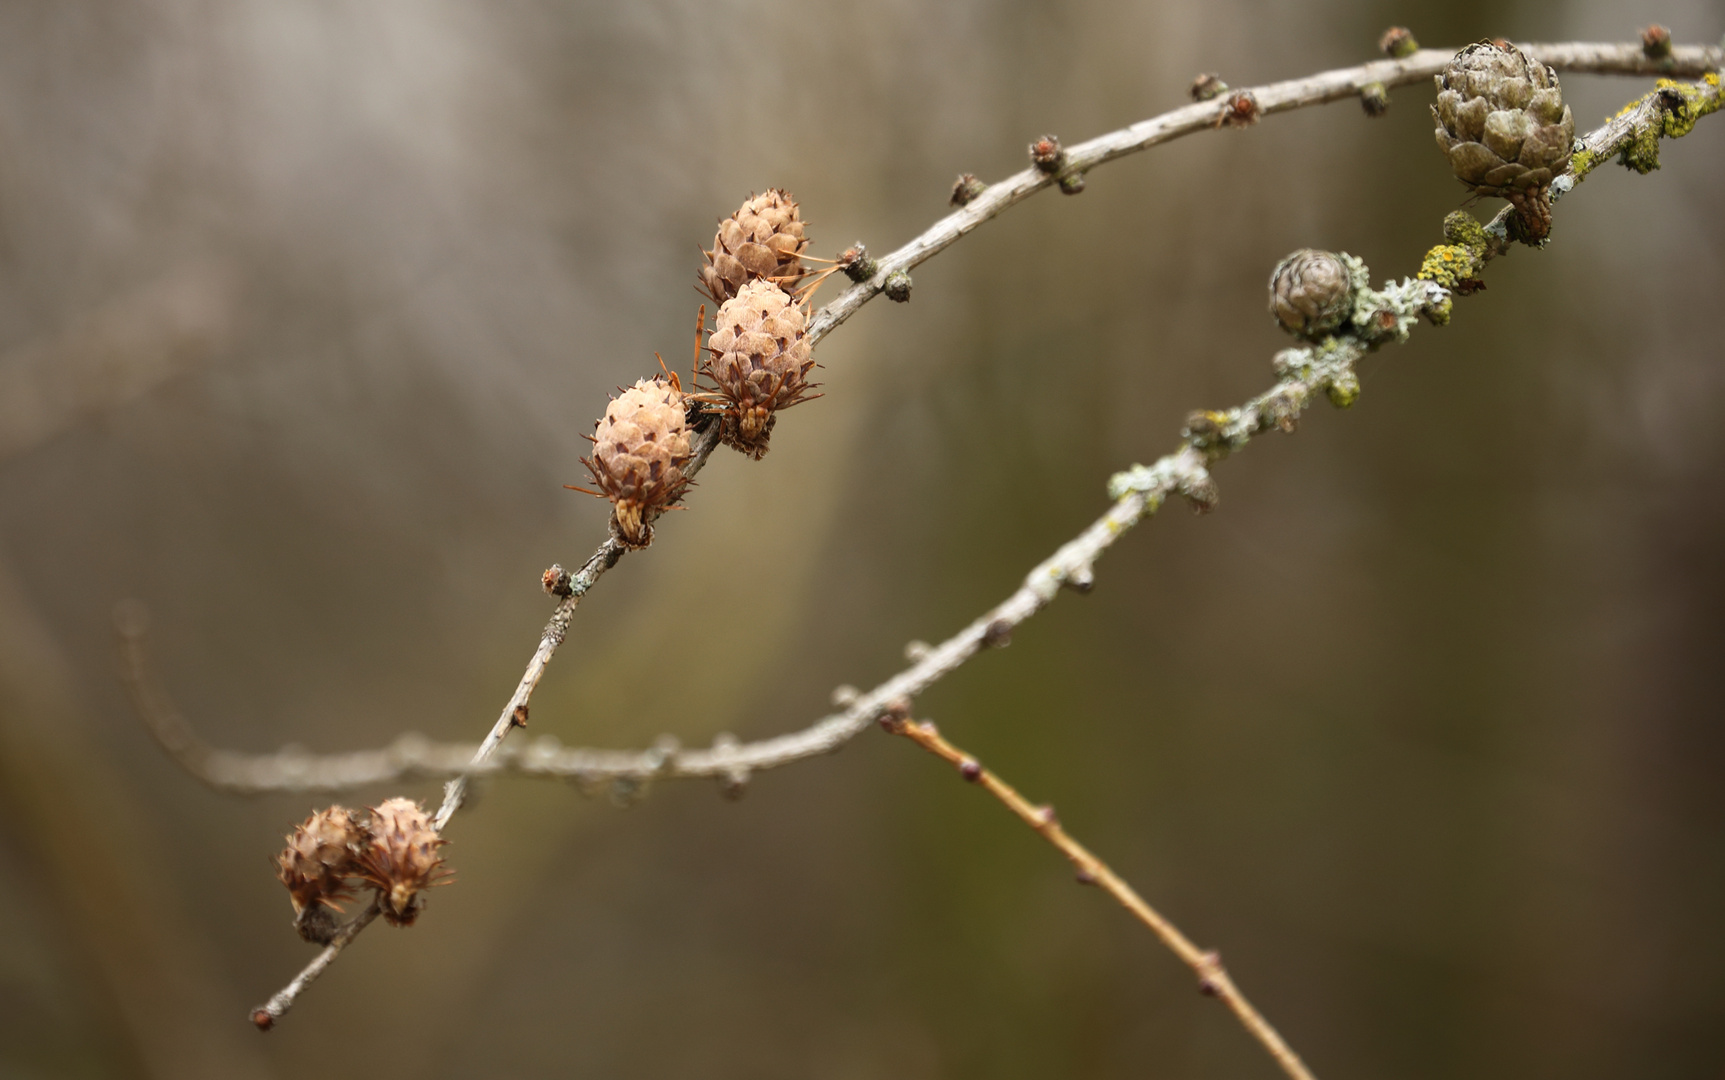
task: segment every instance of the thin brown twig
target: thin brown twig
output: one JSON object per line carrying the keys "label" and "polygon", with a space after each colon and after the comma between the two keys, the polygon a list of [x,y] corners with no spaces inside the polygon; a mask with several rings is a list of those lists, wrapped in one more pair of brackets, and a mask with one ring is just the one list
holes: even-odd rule
{"label": "thin brown twig", "polygon": [[[719,775],[730,785],[754,769],[767,768],[836,749],[881,714],[888,701],[915,694],[1009,631],[1051,600],[1061,586],[1088,583],[1094,558],[1175,491],[1187,495],[1202,507],[1213,488],[1206,465],[1220,453],[1197,450],[1190,441],[1173,454],[1114,478],[1115,504],[1096,523],[1038,567],[1014,596],[868,695],[859,695],[848,708],[801,731],[743,746],[730,739],[717,740],[711,750],[680,753],[662,749],[640,752],[573,751],[627,764],[613,775]],[[813,344],[880,291],[891,272],[917,265],[1000,212],[1065,176],[1184,135],[1212,128],[1228,104],[1222,99],[1176,110],[1071,148],[1059,175],[1029,170],[993,187],[882,261],[875,277],[846,291],[818,313],[808,333]],[[490,732],[447,786],[434,823],[440,831],[463,803],[470,776],[488,771],[567,631],[580,597],[622,557],[625,547],[611,536],[574,575],[557,574],[555,592],[561,596],[524,675]],[[1424,49],[1414,55],[1250,89],[1265,114],[1339,100],[1374,82],[1390,86],[1418,81],[1440,69],[1453,52]],[[1653,66],[1631,46],[1574,44],[1526,47],[1553,67],[1622,74],[1697,74],[1721,65],[1720,47],[1681,47]],[[1307,377],[1285,376],[1274,390],[1232,411],[1230,450],[1271,424],[1287,431],[1309,397],[1340,373],[1351,373],[1351,352],[1312,367]],[[256,1012],[274,1022],[370,920],[361,915],[291,983]],[[218,753],[193,736],[162,741],[195,775],[210,777]],[[714,426],[697,437],[687,476],[697,473],[718,443]],[[139,692],[143,679],[128,680],[148,721],[150,694]],[[150,724],[159,737],[174,725]],[[1614,126],[1609,124],[1588,137],[1592,141]],[[1649,113],[1651,94],[1637,115]]]}
{"label": "thin brown twig", "polygon": [[904,737],[953,765],[964,779],[986,790],[1064,855],[1075,867],[1079,882],[1098,886],[1147,927],[1197,976],[1200,991],[1223,1001],[1280,1066],[1293,1080],[1315,1080],[1299,1056],[1234,984],[1216,952],[1199,948],[1098,857],[1067,833],[1050,805],[1035,805],[972,756],[942,736],[933,722],[909,719],[909,702],[902,702],[880,719],[883,729]]}

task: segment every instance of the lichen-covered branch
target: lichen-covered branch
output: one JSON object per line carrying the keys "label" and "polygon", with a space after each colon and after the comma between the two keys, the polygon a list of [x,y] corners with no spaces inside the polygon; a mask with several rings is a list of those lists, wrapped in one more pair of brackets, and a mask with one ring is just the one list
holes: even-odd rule
{"label": "lichen-covered branch", "polygon": [[1199,948],[1099,858],[1067,834],[1051,806],[1034,804],[960,748],[943,737],[932,722],[910,720],[908,703],[901,703],[881,718],[882,726],[892,734],[901,735],[954,766],[963,778],[987,791],[1064,855],[1074,865],[1079,883],[1097,885],[1148,928],[1197,976],[1201,992],[1222,1000],[1292,1080],[1315,1080],[1303,1061],[1233,983],[1217,952]]}

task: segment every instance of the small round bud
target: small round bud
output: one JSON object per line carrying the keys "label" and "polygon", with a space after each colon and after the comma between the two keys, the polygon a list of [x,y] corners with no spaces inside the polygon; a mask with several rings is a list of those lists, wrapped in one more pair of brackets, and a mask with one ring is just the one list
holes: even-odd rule
{"label": "small round bud", "polygon": [[1360,380],[1355,372],[1348,370],[1332,378],[1326,387],[1326,393],[1331,403],[1338,408],[1349,408],[1357,399],[1361,390]]}
{"label": "small round bud", "polygon": [[259,1031],[270,1031],[273,1027],[276,1019],[266,1008],[260,1007],[253,1011],[250,1017],[251,1021]]}
{"label": "small round bud", "polygon": [[905,659],[913,663],[919,663],[926,659],[932,652],[932,647],[927,642],[919,640],[912,640],[905,645],[904,652]]}
{"label": "small round bud", "polygon": [[888,298],[896,302],[902,303],[909,300],[912,286],[911,276],[903,270],[897,270],[889,274],[883,285],[883,291]]}
{"label": "small round bud", "polygon": [[951,205],[958,207],[966,206],[985,191],[988,185],[973,174],[969,173],[964,173],[959,176],[952,189],[950,200]]}
{"label": "small round bud", "polygon": [[1380,38],[1378,45],[1381,52],[1395,59],[1403,59],[1418,51],[1420,46],[1412,33],[1407,27],[1393,26],[1386,30]]}
{"label": "small round bud", "polygon": [[1345,263],[1335,253],[1301,248],[1283,259],[1274,270],[1269,286],[1270,298],[1269,310],[1289,333],[1316,340],[1333,331],[1345,321],[1351,307],[1351,276]]}
{"label": "small round bud", "polygon": [[1010,644],[1012,631],[1012,624],[1004,619],[997,619],[989,623],[983,634],[982,642],[986,647],[997,648],[1002,648]]}
{"label": "small round bud", "polygon": [[572,594],[572,583],[571,574],[558,564],[554,564],[542,574],[542,587],[547,594],[562,598]]}
{"label": "small round bud", "polygon": [[1029,155],[1036,168],[1045,173],[1051,174],[1059,172],[1064,163],[1064,152],[1057,137],[1050,134],[1042,137],[1029,145]]}
{"label": "small round bud", "polygon": [[974,759],[966,757],[959,763],[958,768],[963,778],[968,782],[977,782],[981,778],[983,770],[979,763]]}
{"label": "small round bud", "polygon": [[1229,89],[1228,85],[1215,73],[1202,73],[1195,78],[1190,88],[1190,96],[1196,101],[1205,101],[1213,99]]}
{"label": "small round bud", "polygon": [[1668,58],[1671,54],[1672,43],[1670,31],[1664,25],[1652,24],[1641,30],[1642,52],[1648,59],[1658,60]]}
{"label": "small round bud", "polygon": [[1074,172],[1061,176],[1058,182],[1059,188],[1063,194],[1075,195],[1085,190],[1086,182],[1083,172]]}
{"label": "small round bud", "polygon": [[878,270],[878,261],[869,256],[863,243],[859,241],[841,252],[835,261],[836,265],[854,282],[860,283],[871,279]]}
{"label": "small round bud", "polygon": [[1390,100],[1387,88],[1383,82],[1373,82],[1361,87],[1359,93],[1363,111],[1370,117],[1380,117],[1388,111]]}
{"label": "small round bud", "polygon": [[861,696],[860,690],[855,686],[848,684],[842,684],[832,690],[831,699],[833,706],[848,709],[856,703]]}
{"label": "small round bud", "polygon": [[1256,123],[1261,115],[1261,109],[1251,92],[1243,90],[1234,92],[1228,97],[1226,105],[1217,122],[1217,126],[1238,127],[1250,126]]}
{"label": "small round bud", "polygon": [[1095,583],[1094,570],[1088,563],[1074,568],[1061,580],[1064,586],[1082,595],[1090,593],[1094,588]]}
{"label": "small round bud", "polygon": [[1182,479],[1177,489],[1181,495],[1185,496],[1195,513],[1202,514],[1212,511],[1219,502],[1219,490],[1213,478],[1205,471],[1200,471],[1195,475]]}

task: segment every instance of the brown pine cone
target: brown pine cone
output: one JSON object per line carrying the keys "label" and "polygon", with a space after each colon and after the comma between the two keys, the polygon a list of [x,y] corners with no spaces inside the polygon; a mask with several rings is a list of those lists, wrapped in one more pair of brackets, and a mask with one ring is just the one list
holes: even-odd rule
{"label": "brown pine cone", "polygon": [[712,250],[704,252],[709,263],[699,269],[699,281],[717,305],[733,298],[749,281],[765,279],[791,291],[806,274],[800,257],[808,243],[795,199],[783,189],[773,189],[747,200],[733,215],[720,223]]}
{"label": "brown pine cone", "polygon": [[368,831],[356,857],[360,879],[377,889],[380,912],[393,926],[411,925],[424,905],[418,893],[447,881],[450,872],[444,865],[438,850],[446,843],[432,827],[430,818],[416,801],[397,797],[372,808]]}
{"label": "brown pine cone", "polygon": [[722,415],[721,440],[758,461],[766,451],[776,412],[811,398],[808,375],[814,365],[810,346],[805,339],[806,316],[787,293],[767,281],[747,283],[736,297],[719,308],[703,371],[716,383],[716,390],[702,396]]}
{"label": "brown pine cone", "polygon": [[626,545],[639,549],[651,543],[654,519],[681,495],[689,483],[682,470],[692,456],[683,395],[675,385],[661,377],[640,380],[609,403],[604,417],[596,423],[593,456],[583,460],[601,493],[613,501],[613,530]]}

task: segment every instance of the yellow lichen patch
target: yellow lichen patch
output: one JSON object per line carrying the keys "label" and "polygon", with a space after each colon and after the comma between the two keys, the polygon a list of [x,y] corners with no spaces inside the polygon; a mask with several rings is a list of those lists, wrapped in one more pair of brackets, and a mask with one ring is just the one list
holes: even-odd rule
{"label": "yellow lichen patch", "polygon": [[1432,281],[1447,289],[1454,289],[1459,281],[1476,276],[1481,267],[1479,259],[1474,252],[1463,246],[1445,244],[1435,246],[1428,251],[1417,275],[1419,279]]}

